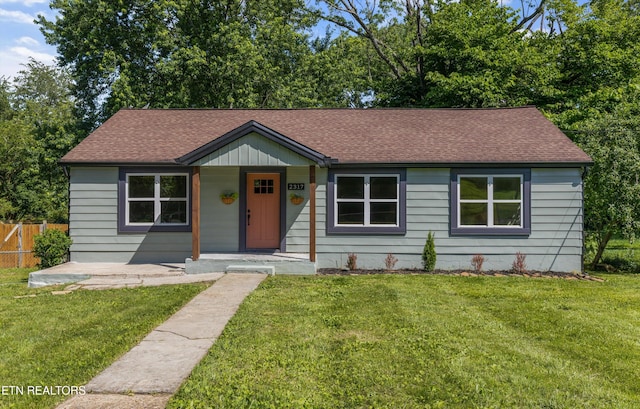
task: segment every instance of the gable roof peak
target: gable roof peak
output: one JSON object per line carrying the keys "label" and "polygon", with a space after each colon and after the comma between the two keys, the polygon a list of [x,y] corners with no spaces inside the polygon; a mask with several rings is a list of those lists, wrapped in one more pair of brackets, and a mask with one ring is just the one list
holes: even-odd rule
{"label": "gable roof peak", "polygon": [[305,158],[322,166],[329,162],[330,158],[264,125],[254,120],[249,121],[201,146],[194,150],[176,159],[177,164],[189,165],[233,142],[251,133],[256,133],[269,140],[281,145]]}

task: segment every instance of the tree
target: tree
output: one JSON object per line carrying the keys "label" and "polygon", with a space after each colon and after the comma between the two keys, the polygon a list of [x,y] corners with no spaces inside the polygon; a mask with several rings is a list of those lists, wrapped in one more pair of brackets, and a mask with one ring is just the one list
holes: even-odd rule
{"label": "tree", "polygon": [[32,128],[26,123],[20,119],[10,119],[8,120],[0,120],[0,156],[2,160],[0,164],[0,219],[20,219],[25,213],[23,207],[27,191],[23,188],[29,177],[37,166],[37,162],[31,152],[36,143],[32,133]]}
{"label": "tree", "polygon": [[[573,0],[541,0],[537,2],[522,2],[519,12],[490,0],[441,1],[407,0],[400,2],[393,0],[368,1],[342,0],[318,0],[319,8],[315,11],[326,20],[366,42],[374,51],[382,66],[378,66],[373,87],[378,104],[400,106],[464,106],[468,107],[543,104],[557,95],[553,87],[557,74],[553,40],[566,24],[579,18],[583,9]],[[545,29],[539,31],[536,21]]]}
{"label": "tree", "polygon": [[618,112],[582,122],[580,131],[574,134],[575,140],[594,160],[594,164],[588,171],[585,177],[584,205],[585,211],[585,228],[590,238],[594,239],[597,246],[595,255],[590,268],[596,268],[610,239],[615,235],[620,235],[632,241],[640,229],[640,119],[638,110],[634,115]]}
{"label": "tree", "polygon": [[640,17],[631,4],[622,0],[596,0],[591,3],[592,11],[583,18],[571,25],[557,41],[560,48],[557,61],[561,74],[557,87],[561,95],[556,104],[546,107],[555,122],[564,129],[580,128],[580,122],[608,113],[618,112],[617,116],[629,110],[619,109],[620,105],[637,104],[627,96],[635,94],[640,84],[640,45],[635,39],[640,36]]}
{"label": "tree", "polygon": [[[61,16],[52,22],[40,16],[39,23],[48,42],[57,46],[62,66],[68,67],[76,81],[75,96],[90,130],[122,107],[158,107],[276,108],[334,106],[342,100],[317,87],[328,85],[323,81],[317,81],[318,70],[340,69],[341,61],[326,62],[326,52],[314,53],[307,32],[316,22],[315,16],[306,12],[304,0],[268,0],[257,2],[237,0],[161,0],[153,2],[134,0],[124,2],[112,0],[79,1],[53,0],[51,6]],[[349,82],[348,75],[333,79]]]}
{"label": "tree", "polygon": [[554,104],[549,104],[545,107],[550,118],[589,154],[594,161],[585,178],[585,227],[597,244],[597,251],[592,263],[592,268],[599,262],[610,238],[615,235],[621,235],[633,240],[640,228],[640,190],[638,182],[640,159],[640,128],[638,120],[640,109],[640,48],[635,40],[640,34],[640,17],[633,3],[620,0],[596,0],[591,3],[591,11],[583,18],[572,22],[556,40],[559,50],[557,61],[561,75],[556,86],[560,96]]}
{"label": "tree", "polygon": [[70,97],[71,81],[65,72],[38,62],[30,60],[14,79],[12,87],[7,82],[3,88],[7,103],[0,115],[0,155],[3,159],[0,169],[0,218],[18,220],[45,219],[53,221],[64,221],[67,217],[67,180],[62,169],[57,162],[77,141],[77,132],[73,101]]}

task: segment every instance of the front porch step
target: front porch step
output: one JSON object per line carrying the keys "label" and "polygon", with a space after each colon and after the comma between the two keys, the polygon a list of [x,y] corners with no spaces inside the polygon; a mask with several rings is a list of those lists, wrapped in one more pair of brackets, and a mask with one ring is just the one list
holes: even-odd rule
{"label": "front porch step", "polygon": [[243,273],[250,272],[265,273],[271,275],[275,275],[275,266],[257,265],[228,265],[225,271],[227,273]]}
{"label": "front porch step", "polygon": [[278,253],[270,254],[240,253],[217,253],[213,254],[202,254],[199,260],[194,261],[190,258],[185,259],[185,270],[186,274],[198,274],[216,272],[257,272],[269,274],[312,275],[316,273],[316,265],[303,255],[297,254]]}

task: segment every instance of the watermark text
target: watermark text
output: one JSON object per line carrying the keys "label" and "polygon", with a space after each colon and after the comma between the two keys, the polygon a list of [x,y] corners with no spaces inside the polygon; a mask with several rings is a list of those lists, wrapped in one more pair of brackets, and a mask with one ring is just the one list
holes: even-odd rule
{"label": "watermark text", "polygon": [[48,395],[53,396],[58,395],[62,396],[79,395],[85,395],[86,391],[84,386],[56,385],[0,385],[0,396],[39,396]]}

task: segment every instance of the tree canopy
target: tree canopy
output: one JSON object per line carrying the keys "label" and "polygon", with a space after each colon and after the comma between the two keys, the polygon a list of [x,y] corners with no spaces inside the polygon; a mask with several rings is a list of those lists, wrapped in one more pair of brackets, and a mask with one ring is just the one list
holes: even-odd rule
{"label": "tree canopy", "polygon": [[57,162],[78,141],[78,137],[73,100],[71,94],[72,80],[65,71],[31,60],[19,73],[12,84],[5,80],[0,81],[0,155],[3,159],[0,165],[0,219],[25,220],[40,220],[45,219],[55,222],[67,220],[67,180],[62,169]]}
{"label": "tree canopy", "polygon": [[[634,116],[639,111],[640,73],[640,3],[636,0],[540,0],[513,2],[514,8],[494,0],[268,0],[256,1],[234,0],[51,0],[51,8],[59,13],[53,21],[41,16],[38,21],[48,42],[56,46],[64,79],[48,68],[30,65],[12,88],[5,80],[0,87],[0,125],[4,139],[13,138],[2,146],[9,158],[36,144],[41,160],[17,159],[15,168],[2,174],[3,203],[4,214],[31,214],[26,197],[33,191],[28,183],[21,194],[18,175],[38,173],[56,181],[55,161],[66,149],[122,107],[177,107],[260,108],[393,106],[412,107],[493,107],[535,104],[597,161],[585,180],[586,226],[594,229],[631,236],[638,230],[636,212],[628,198],[635,197],[636,172],[631,160],[639,151]],[[629,186],[629,194],[617,197],[602,187],[605,183]],[[618,216],[601,208],[604,202],[619,209]],[[616,180],[609,178],[608,169],[624,169]],[[619,158],[609,152],[629,152],[626,159]]]}
{"label": "tree canopy", "polygon": [[108,0],[86,1],[53,0],[50,6],[63,16],[52,22],[41,16],[39,22],[49,42],[57,46],[61,64],[69,68],[77,84],[75,95],[86,120],[94,126],[122,107],[174,107],[259,108],[328,107],[345,105],[343,90],[336,89],[336,82],[349,83],[349,73],[343,72],[337,77],[333,74],[341,69],[340,60],[327,55],[335,55],[334,50],[327,47],[314,48],[308,32],[317,23],[317,16],[307,12],[303,0],[224,1],[162,0],[153,2],[138,0]]}

